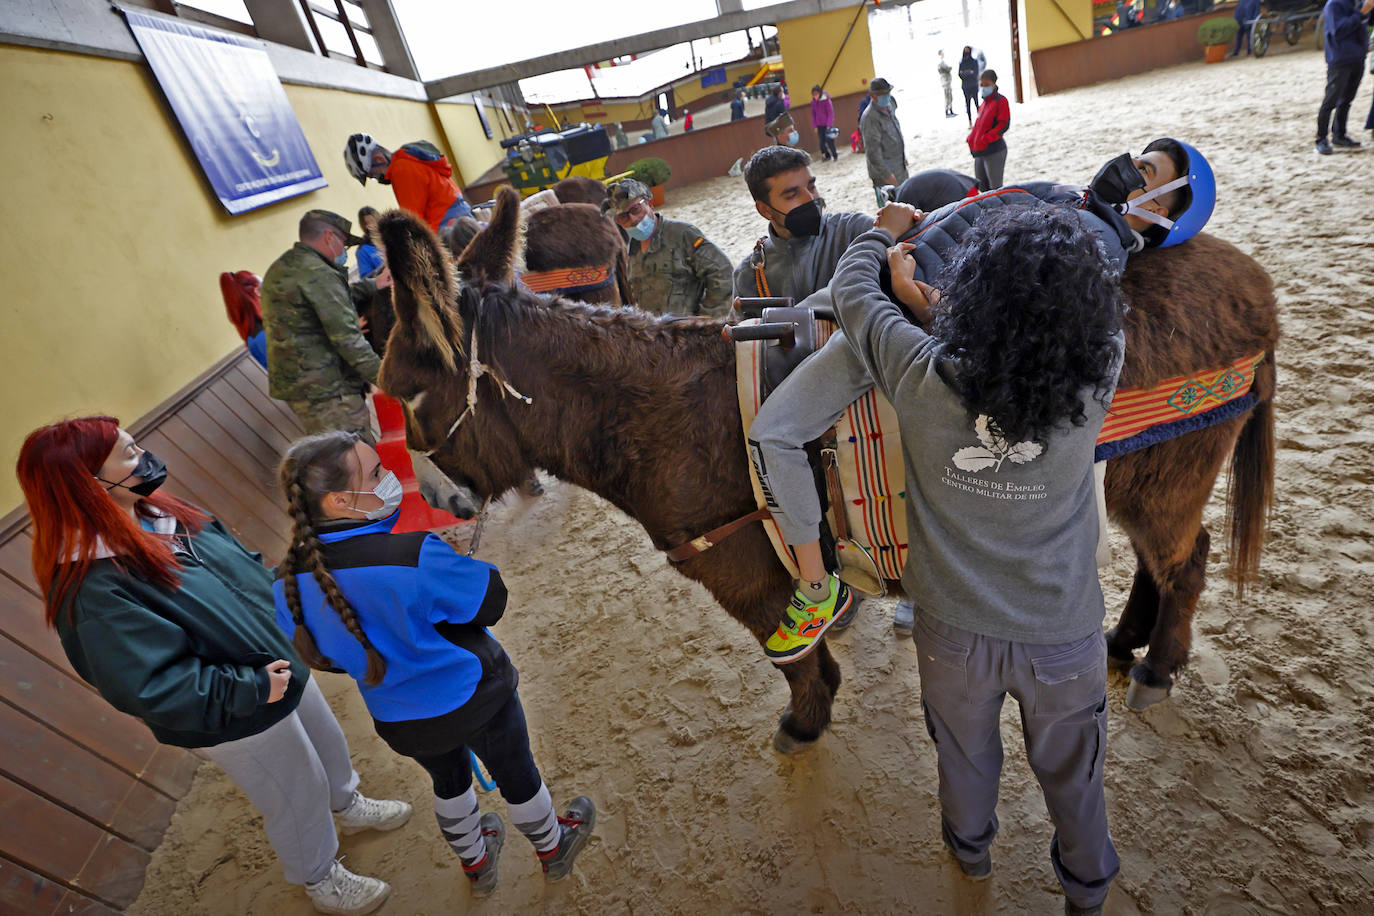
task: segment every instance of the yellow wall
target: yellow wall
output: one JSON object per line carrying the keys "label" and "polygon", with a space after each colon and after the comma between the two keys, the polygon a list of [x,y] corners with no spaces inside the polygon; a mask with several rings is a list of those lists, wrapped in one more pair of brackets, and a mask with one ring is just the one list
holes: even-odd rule
{"label": "yellow wall", "polygon": [[[433,108],[439,128],[449,140],[449,158],[460,186],[476,182],[479,177],[504,157],[504,152],[499,145],[501,140],[511,135],[499,111],[489,105],[484,106],[485,117],[492,130],[492,136],[489,140],[485,135],[473,104],[435,104]],[[508,113],[514,127],[519,123]]]}
{"label": "yellow wall", "polygon": [[347,135],[365,129],[389,146],[427,137],[451,148],[460,164],[498,157],[484,145],[475,151],[459,115],[449,137],[439,137],[435,114],[427,103],[290,85],[285,90],[330,187],[238,216],[229,216],[212,193],[145,64],[67,53],[0,45],[0,117],[10,149],[25,151],[5,187],[0,269],[6,287],[0,310],[0,338],[6,342],[8,393],[0,439],[0,516],[22,500],[12,471],[22,439],[36,426],[67,416],[106,411],[132,423],[178,391],[241,344],[225,315],[217,280],[221,271],[247,269],[260,273],[295,240],[298,217],[310,207],[336,210],[352,219],[363,204],[385,209],[395,205],[390,189],[370,181],[365,190],[346,172],[340,151]]}
{"label": "yellow wall", "polygon": [[[777,23],[779,42],[792,104],[797,107],[809,99],[811,86],[821,83],[858,9],[857,3],[854,7]],[[825,87],[833,97],[866,90],[869,79],[875,77],[867,13],[860,15]]]}
{"label": "yellow wall", "polygon": [[1026,48],[1031,51],[1080,41],[1092,35],[1092,0],[1022,0],[1021,26]]}

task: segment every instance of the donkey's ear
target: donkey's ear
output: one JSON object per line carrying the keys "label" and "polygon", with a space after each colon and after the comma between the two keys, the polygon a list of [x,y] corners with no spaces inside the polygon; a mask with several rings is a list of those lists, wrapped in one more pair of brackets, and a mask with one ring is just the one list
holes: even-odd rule
{"label": "donkey's ear", "polygon": [[378,232],[393,281],[393,306],[398,324],[406,328],[417,346],[431,350],[452,370],[454,366],[453,348],[461,345],[461,321],[453,310],[456,292],[452,266],[443,247],[430,227],[408,211],[397,209],[386,212],[378,222]]}
{"label": "donkey's ear", "polygon": [[460,257],[457,266],[464,278],[480,288],[494,283],[507,285],[512,281],[511,272],[521,240],[521,214],[519,194],[509,185],[503,185],[497,190],[495,207],[490,223],[475,236]]}

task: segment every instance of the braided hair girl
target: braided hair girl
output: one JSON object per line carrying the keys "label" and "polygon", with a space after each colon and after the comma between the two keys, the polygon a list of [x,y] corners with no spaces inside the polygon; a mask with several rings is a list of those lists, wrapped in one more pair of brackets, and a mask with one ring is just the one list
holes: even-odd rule
{"label": "braided hair girl", "polygon": [[504,614],[507,592],[496,567],[458,554],[440,538],[425,532],[395,533],[403,488],[369,443],[337,430],[294,442],[281,464],[280,479],[293,525],[290,545],[273,587],[278,625],[292,636],[298,654],[310,667],[347,672],[358,684],[379,736],[397,753],[414,759],[432,776],[436,815],[445,838],[459,857],[475,895],[490,894],[497,882],[496,864],[505,829],[497,813],[481,814],[471,782],[473,754],[483,761],[508,804],[512,820],[532,843],[549,881],[567,876],[595,821],[595,805],[585,797],[575,798],[560,818],[531,755],[524,714],[516,690],[518,676],[505,651],[486,629]]}
{"label": "braided hair girl", "polygon": [[[293,643],[302,660],[314,669],[338,671],[334,663],[323,655],[304,620],[297,574],[308,571],[317,583],[327,603],[337,614],[344,626],[363,648],[367,659],[365,682],[370,686],[381,684],[387,670],[386,661],[367,637],[353,608],[324,563],[315,526],[321,515],[323,500],[345,494],[377,497],[370,493],[351,491],[353,471],[349,461],[361,439],[353,433],[332,431],[304,439],[295,444],[281,463],[279,476],[293,524],[290,546],[277,571],[294,625]],[[357,509],[365,517],[369,510]]]}

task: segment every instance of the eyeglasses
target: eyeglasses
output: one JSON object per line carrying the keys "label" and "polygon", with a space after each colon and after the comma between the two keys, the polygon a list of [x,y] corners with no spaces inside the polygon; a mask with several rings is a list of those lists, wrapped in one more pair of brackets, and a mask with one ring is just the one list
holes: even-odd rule
{"label": "eyeglasses", "polygon": [[617,214],[616,218],[616,222],[623,227],[627,227],[640,221],[647,213],[648,207],[644,200],[640,199],[626,211]]}

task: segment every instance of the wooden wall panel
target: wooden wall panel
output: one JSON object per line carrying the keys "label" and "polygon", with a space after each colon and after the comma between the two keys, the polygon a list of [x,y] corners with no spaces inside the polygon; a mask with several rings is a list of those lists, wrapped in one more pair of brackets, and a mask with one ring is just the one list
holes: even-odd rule
{"label": "wooden wall panel", "polygon": [[39,874],[60,882],[120,909],[132,902],[141,887],[149,854],[7,778],[0,777],[0,847],[19,864]]}
{"label": "wooden wall panel", "polygon": [[89,897],[50,880],[0,855],[0,916],[103,916],[116,916],[117,911]]}
{"label": "wooden wall panel", "polygon": [[[132,775],[143,774],[159,745],[141,721],[118,711],[77,679],[44,662],[7,637],[0,635],[0,700],[72,739]],[[177,790],[175,785],[154,786],[174,796]],[[6,746],[4,754],[13,752]]]}
{"label": "wooden wall panel", "polygon": [[10,751],[0,763],[0,773],[100,825],[148,851],[157,845],[175,807],[173,798],[154,789],[72,741],[5,704],[0,703],[0,733],[4,734]]}

